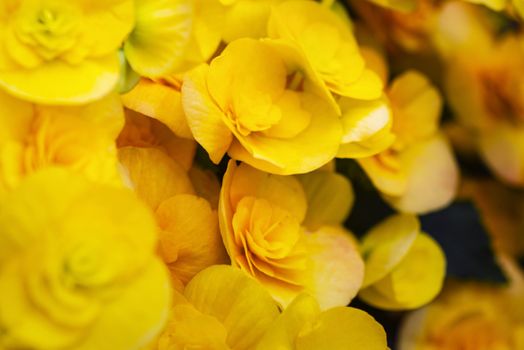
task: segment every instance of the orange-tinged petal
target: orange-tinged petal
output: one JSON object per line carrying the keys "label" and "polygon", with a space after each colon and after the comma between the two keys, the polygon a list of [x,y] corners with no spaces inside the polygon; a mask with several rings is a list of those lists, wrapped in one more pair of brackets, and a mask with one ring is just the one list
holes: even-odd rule
{"label": "orange-tinged petal", "polygon": [[193,138],[186,119],[182,106],[181,93],[171,86],[164,85],[160,82],[157,82],[146,79],[142,79],[131,91],[126,94],[122,95],[122,101],[125,107],[147,116],[158,120],[172,130],[175,135],[185,138]]}
{"label": "orange-tinged petal", "polygon": [[197,273],[209,266],[226,262],[226,254],[218,228],[218,218],[216,212],[212,210],[208,202],[204,199],[188,194],[178,194],[162,202],[156,211],[156,217],[160,230],[160,250],[163,258],[174,278],[179,280],[186,285]]}
{"label": "orange-tinged petal", "polygon": [[140,198],[148,204],[151,208],[155,209],[165,200],[177,194],[193,194],[193,189],[190,181],[184,169],[172,159],[161,151],[153,148],[124,147],[119,150],[119,159],[121,163],[127,171],[134,189]]}

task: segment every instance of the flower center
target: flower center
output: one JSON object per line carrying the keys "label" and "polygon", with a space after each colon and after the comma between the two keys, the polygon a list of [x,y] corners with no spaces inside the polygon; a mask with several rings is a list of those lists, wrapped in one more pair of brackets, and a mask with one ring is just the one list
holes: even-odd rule
{"label": "flower center", "polygon": [[81,14],[74,8],[67,5],[67,2],[58,2],[41,8],[34,8],[29,11],[21,13],[16,25],[15,32],[19,43],[29,48],[43,60],[48,61],[53,60],[73,47],[76,42]]}

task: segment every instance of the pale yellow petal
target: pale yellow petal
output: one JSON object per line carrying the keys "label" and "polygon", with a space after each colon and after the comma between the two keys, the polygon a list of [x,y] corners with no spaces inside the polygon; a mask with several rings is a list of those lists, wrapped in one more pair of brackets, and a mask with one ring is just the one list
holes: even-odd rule
{"label": "pale yellow petal", "polygon": [[415,144],[404,151],[400,155],[400,165],[407,176],[407,179],[405,191],[399,196],[390,196],[386,195],[384,198],[397,209],[403,212],[422,213],[433,211],[446,206],[454,199],[458,188],[459,174],[458,166],[454,157],[450,146],[445,138],[441,135],[437,135],[423,142]]}
{"label": "pale yellow petal", "polygon": [[308,253],[312,263],[311,271],[312,275],[312,284],[307,288],[310,293],[315,296],[322,310],[337,306],[343,306],[348,305],[358,292],[362,284],[364,276],[364,263],[360,255],[355,239],[351,237],[351,233],[341,227],[333,226],[325,226],[307,235],[307,239]]}

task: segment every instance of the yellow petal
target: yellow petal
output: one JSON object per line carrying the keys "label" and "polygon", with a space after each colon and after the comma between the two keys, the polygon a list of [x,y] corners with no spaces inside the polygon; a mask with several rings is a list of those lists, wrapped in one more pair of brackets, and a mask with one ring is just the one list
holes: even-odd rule
{"label": "yellow petal", "polygon": [[393,81],[388,91],[388,96],[391,102],[394,117],[393,130],[397,136],[396,145],[404,146],[420,140],[423,140],[437,133],[440,116],[442,103],[442,99],[435,87],[431,85],[428,79],[420,73],[413,71],[407,71]]}
{"label": "yellow petal", "polygon": [[325,226],[307,235],[308,254],[312,262],[311,272],[313,277],[312,285],[308,286],[308,291],[315,296],[322,310],[337,306],[344,306],[349,304],[351,300],[355,297],[362,284],[364,276],[364,263],[361,257],[356,244],[356,240],[350,236],[351,234],[341,227],[332,226],[334,227]]}
{"label": "yellow petal", "polygon": [[360,296],[366,302],[377,307],[390,310],[397,310],[417,308],[429,302],[440,292],[445,275],[446,261],[444,254],[439,245],[427,234],[421,233],[417,237],[408,252],[390,274],[370,287],[361,291]]}
{"label": "yellow petal", "polygon": [[196,194],[200,197],[205,198],[209,203],[213,209],[217,209],[220,194],[220,190],[221,186],[217,177],[211,170],[205,170],[200,168],[196,166],[194,166],[189,170],[188,174],[195,190]]}
{"label": "yellow petal", "polygon": [[221,322],[228,332],[227,343],[230,348],[241,350],[253,348],[274,321],[278,315],[278,309],[274,301],[263,287],[239,270],[230,266],[216,265],[201,272],[188,284],[184,293],[189,302],[191,302],[196,309],[205,314],[213,316]]}
{"label": "yellow petal", "polygon": [[312,230],[314,230],[324,225],[333,225],[342,224],[349,214],[354,202],[354,194],[352,186],[348,179],[340,174],[323,171],[314,172],[298,176],[304,188],[307,197],[308,209],[303,225]]}
{"label": "yellow petal", "polygon": [[172,197],[162,202],[156,211],[156,217],[160,230],[160,250],[163,258],[173,276],[186,285],[198,272],[209,266],[226,262],[225,251],[218,228],[218,218],[216,212],[212,210],[208,202],[204,199],[189,194],[180,194]]}
{"label": "yellow petal", "polygon": [[145,79],[142,79],[131,91],[126,94],[122,95],[122,101],[125,107],[147,116],[158,120],[172,130],[175,135],[185,138],[193,138],[182,108],[181,93],[174,88],[161,83]]}
{"label": "yellow petal", "polygon": [[116,53],[94,59],[86,60],[75,66],[59,61],[53,61],[34,69],[7,71],[0,71],[0,86],[15,96],[38,103],[68,105],[86,103],[100,98],[106,95],[115,88],[119,78],[120,63]]}
{"label": "yellow petal", "polygon": [[[95,325],[90,331],[90,335],[81,344],[75,345],[75,349],[82,350],[90,350],[94,349],[107,350],[141,348],[148,344],[162,329],[167,320],[172,293],[165,268],[159,261],[154,260],[140,275],[131,285],[110,304],[106,306]],[[144,300],[148,300],[146,307],[144,304]],[[108,337],[111,332],[112,336]]]}
{"label": "yellow petal", "polygon": [[417,4],[416,0],[369,0],[379,5],[391,8],[400,11],[405,12],[409,12],[415,10]]}
{"label": "yellow petal", "polygon": [[334,89],[335,92],[343,96],[357,99],[368,100],[373,100],[378,98],[382,95],[383,91],[383,83],[379,76],[376,73],[369,69],[364,69],[364,70],[357,80],[346,86],[342,88]]}
{"label": "yellow petal", "polygon": [[342,111],[342,115],[341,119],[343,127],[343,133],[342,142],[336,157],[351,158],[357,158],[368,157],[383,151],[389,147],[393,142],[395,138],[391,131],[393,120],[389,103],[385,97],[371,101],[364,101],[345,98],[340,99],[339,103]]}
{"label": "yellow petal", "polygon": [[264,0],[260,1],[238,1],[229,8],[227,10],[225,18],[225,26],[222,39],[228,43],[233,41],[233,40],[245,37],[258,38],[266,37],[266,27],[272,4],[278,1],[269,0]]}
{"label": "yellow petal", "polygon": [[383,278],[393,270],[402,260],[406,255],[413,244],[420,230],[420,224],[418,220],[415,216],[407,215],[395,215],[383,221],[374,227],[364,236],[361,247],[362,254],[365,256],[365,274],[363,288],[375,283]]}
{"label": "yellow petal", "polygon": [[188,124],[196,141],[208,152],[211,159],[214,163],[218,163],[228,149],[232,141],[233,137],[231,132],[223,121],[224,116],[222,112],[216,105],[208,90],[207,79],[209,68],[207,65],[202,65],[193,70],[185,76],[182,88],[182,101]]}
{"label": "yellow petal", "polygon": [[[386,195],[384,198],[393,206],[397,209],[403,212],[422,213],[433,211],[446,206],[453,200],[457,191],[459,177],[458,168],[451,149],[446,139],[441,135],[437,135],[423,142],[417,143],[400,153],[400,165],[406,175],[406,187],[404,192],[398,196],[392,196]],[[428,191],[429,187],[433,190]]]}
{"label": "yellow petal", "polygon": [[228,350],[230,349],[226,344],[227,331],[224,327],[215,317],[201,313],[189,304],[183,304],[181,305],[175,305],[171,313],[172,314],[167,327],[159,338],[156,345],[151,349],[160,350],[194,348],[220,350]]}
{"label": "yellow petal", "polygon": [[378,323],[367,313],[358,309],[347,307],[336,307],[321,313],[312,323],[310,326],[302,330],[296,340],[295,350],[334,350],[355,349],[378,350],[387,350],[386,334],[382,326]]}
{"label": "yellow petal", "polygon": [[135,4],[136,10],[136,22],[133,30],[124,45],[124,49],[126,56],[134,70],[143,76],[156,77],[171,73],[178,64],[185,58],[184,54],[191,38],[191,31],[193,23],[193,2],[188,0],[167,1],[163,0],[136,0]]}
{"label": "yellow petal", "polygon": [[278,317],[268,329],[258,344],[256,349],[260,350],[275,349],[295,350],[295,340],[304,326],[313,321],[320,313],[320,309],[316,299],[306,293],[302,293],[293,300]]}
{"label": "yellow petal", "polygon": [[156,209],[161,202],[177,194],[193,194],[193,189],[191,183],[187,175],[181,166],[161,151],[153,148],[146,148],[127,147],[119,149],[119,158],[121,163],[126,169],[129,175],[134,189],[140,198],[148,204],[151,208]]}

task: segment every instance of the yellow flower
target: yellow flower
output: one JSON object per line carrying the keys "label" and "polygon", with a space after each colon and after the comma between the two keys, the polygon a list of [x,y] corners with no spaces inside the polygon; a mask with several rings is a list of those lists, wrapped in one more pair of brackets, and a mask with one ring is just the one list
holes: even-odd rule
{"label": "yellow flower", "polygon": [[156,234],[154,221],[149,212],[130,191],[86,182],[82,177],[55,168],[41,171],[25,179],[18,188],[0,199],[0,339],[1,349],[71,349],[86,350],[99,349],[124,350],[138,348],[149,342],[162,327],[167,318],[171,295],[167,271],[154,254]]}
{"label": "yellow flower", "polygon": [[159,229],[159,254],[170,270],[173,283],[178,290],[182,290],[184,285],[197,273],[203,269],[214,264],[223,263],[227,261],[224,248],[218,228],[217,212],[211,206],[207,200],[196,195],[190,179],[184,168],[160,149],[152,148],[124,147],[119,149],[119,160],[128,173],[132,187],[140,198],[154,211]]}
{"label": "yellow flower", "polygon": [[298,296],[273,323],[259,343],[255,350],[285,349],[290,350],[340,350],[351,349],[384,350],[388,349],[386,342],[386,335],[381,325],[365,312],[351,307],[336,307],[321,312],[318,303],[311,296],[304,293]]}
{"label": "yellow flower", "polygon": [[[522,289],[519,296],[510,294],[508,289],[487,284],[451,282],[444,290],[443,294],[431,304],[409,315],[401,329],[399,343],[399,350],[459,350],[464,349],[487,350],[514,350],[524,348],[524,302]],[[515,307],[513,301],[519,302],[521,308]]]}
{"label": "yellow flower", "polygon": [[98,101],[86,105],[65,107],[36,105],[20,100],[0,91],[0,190],[14,187],[25,176],[39,169],[51,166],[65,167],[83,175],[93,181],[119,185],[121,181],[116,153],[115,140],[123,124],[123,111],[118,96],[110,95]]}
{"label": "yellow flower", "polygon": [[[349,25],[338,15],[327,7],[312,1],[293,0],[284,2],[273,9],[268,26],[269,36],[275,38],[283,38],[291,40],[299,47],[311,64],[315,73],[324,83],[324,88],[335,94],[358,99],[369,100],[379,98],[382,94],[382,83],[377,75],[372,71],[366,68],[364,60],[360,53],[359,48]],[[336,105],[335,100],[331,101]]]}
{"label": "yellow flower", "polygon": [[[450,105],[456,113],[460,122],[476,135],[476,142],[481,155],[489,167],[503,180],[513,185],[524,186],[524,104],[522,97],[524,90],[524,36],[510,34],[497,41],[493,38],[489,41],[484,39],[476,41],[477,45],[469,50],[460,50],[450,54],[445,86]],[[469,40],[477,40],[472,35]],[[475,55],[475,60],[471,60],[471,55]]]}
{"label": "yellow flower", "polygon": [[[360,287],[363,276],[363,265],[356,243],[349,233],[341,227],[329,225],[308,214],[306,195],[300,182],[295,177],[266,174],[245,164],[238,166],[231,160],[223,180],[219,204],[219,220],[222,237],[233,266],[238,267],[262,283],[280,304],[287,305],[302,291],[306,291],[316,297],[323,309],[334,306],[347,305],[355,295]],[[316,224],[311,231],[302,225],[307,215],[309,224]],[[342,208],[349,206],[342,197],[335,203],[341,203]],[[325,216],[331,220],[340,220],[340,214],[334,214],[332,218]],[[330,192],[329,187],[338,184],[328,184],[326,192]],[[342,185],[343,189],[347,192],[347,185]],[[318,202],[313,208],[320,206]]]}
{"label": "yellow flower", "polygon": [[126,35],[131,31],[134,23],[134,0],[96,0],[92,1],[78,0],[63,1],[45,0],[11,0],[0,3],[0,40],[3,44],[0,49],[0,86],[16,96],[39,103],[50,104],[80,104],[100,98],[110,92],[118,82],[120,65],[117,51]]}
{"label": "yellow flower", "polygon": [[214,53],[220,43],[221,33],[221,24],[223,20],[223,8],[218,0],[135,0],[136,8],[136,25],[124,45],[124,52],[132,68],[143,76],[150,77],[161,77],[176,72],[182,72],[194,66],[204,62]]}
{"label": "yellow flower", "polygon": [[387,7],[396,10],[404,12],[408,12],[412,11],[416,8],[417,2],[416,0],[368,0],[370,1],[381,6]]}
{"label": "yellow flower", "polygon": [[232,158],[240,160],[265,171],[281,174],[303,173],[319,168],[335,156],[341,138],[341,125],[325,94],[304,58],[293,46],[284,41],[270,40],[239,39],[228,45],[221,55],[214,59],[210,65],[202,65],[186,75],[182,88],[182,100],[185,113],[194,138],[209,154],[212,161],[218,163],[227,151]]}
{"label": "yellow flower", "polygon": [[448,204],[454,197],[457,189],[458,175],[458,169],[448,142],[438,131],[438,125],[441,107],[441,98],[437,91],[423,75],[414,71],[408,71],[395,79],[388,90],[388,95],[391,105],[393,116],[393,124],[391,132],[395,135],[395,142],[386,150],[372,157],[358,159],[359,163],[386,200],[397,209],[404,212],[413,212],[422,213],[435,210]]}
{"label": "yellow flower", "polygon": [[385,331],[375,320],[364,312],[353,308],[339,307],[322,312],[314,298],[306,294],[299,295],[283,313],[279,314],[277,305],[263,287],[255,281],[236,269],[226,266],[213,266],[199,273],[190,281],[183,294],[177,296],[168,325],[162,334],[148,349],[155,350],[209,349],[218,350],[272,350],[276,349],[297,350],[335,350],[352,349],[387,350]]}
{"label": "yellow flower", "polygon": [[361,247],[362,253],[365,258],[365,277],[359,297],[368,303],[377,307],[389,310],[400,310],[417,308],[429,302],[440,292],[445,275],[445,257],[439,245],[427,234],[420,232],[420,225],[416,217],[408,215],[397,215],[389,218],[374,227],[364,236]]}

